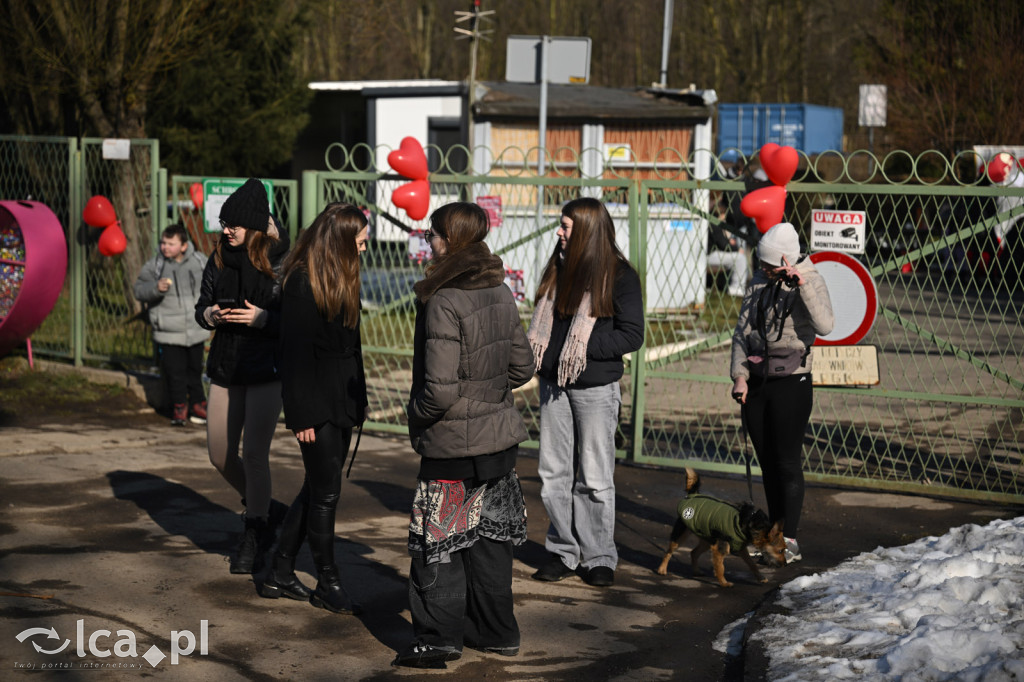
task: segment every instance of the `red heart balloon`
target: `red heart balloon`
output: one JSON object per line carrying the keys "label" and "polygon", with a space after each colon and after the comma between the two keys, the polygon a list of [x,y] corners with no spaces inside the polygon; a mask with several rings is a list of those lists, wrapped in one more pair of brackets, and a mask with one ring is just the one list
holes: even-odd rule
{"label": "red heart balloon", "polygon": [[85,223],[93,227],[104,227],[116,221],[116,215],[112,205],[108,199],[101,195],[96,195],[89,199],[83,210],[83,219]]}
{"label": "red heart balloon", "polygon": [[402,139],[399,149],[390,152],[388,156],[388,162],[392,169],[405,177],[415,180],[427,180],[428,176],[427,160],[422,146],[414,137],[408,136]]}
{"label": "red heart balloon", "polygon": [[189,189],[190,197],[196,209],[201,211],[203,203],[203,186],[199,183],[193,183]]}
{"label": "red heart balloon", "polygon": [[765,233],[772,227],[782,221],[785,206],[786,190],[779,186],[771,186],[758,189],[748,194],[742,199],[740,207],[743,214],[755,220],[757,228],[761,233]]}
{"label": "red heart balloon", "polygon": [[787,146],[780,146],[773,143],[768,143],[761,148],[760,155],[760,162],[768,178],[777,186],[783,186],[791,180],[797,168],[799,159],[798,154],[794,148]]}
{"label": "red heart balloon", "polygon": [[425,180],[414,180],[395,189],[392,195],[392,203],[396,206],[405,210],[411,220],[421,220],[427,215],[430,195],[429,183]]}
{"label": "red heart balloon", "polygon": [[126,237],[118,223],[115,222],[110,224],[103,230],[98,243],[98,249],[101,254],[105,256],[110,256],[122,254],[126,247]]}

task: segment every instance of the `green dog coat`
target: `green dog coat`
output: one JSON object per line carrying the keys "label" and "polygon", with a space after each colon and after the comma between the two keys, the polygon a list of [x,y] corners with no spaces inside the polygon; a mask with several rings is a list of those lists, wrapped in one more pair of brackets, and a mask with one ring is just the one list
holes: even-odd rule
{"label": "green dog coat", "polygon": [[732,505],[712,497],[699,494],[694,494],[682,499],[677,506],[677,513],[688,529],[699,537],[714,541],[723,539],[729,541],[731,552],[736,553],[742,550],[749,542],[741,526],[739,510]]}

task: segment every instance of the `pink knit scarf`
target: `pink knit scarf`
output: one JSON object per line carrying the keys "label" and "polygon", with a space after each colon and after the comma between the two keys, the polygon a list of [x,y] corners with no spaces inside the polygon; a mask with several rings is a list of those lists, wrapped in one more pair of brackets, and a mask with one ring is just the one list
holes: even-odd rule
{"label": "pink knit scarf", "polygon": [[[585,369],[587,364],[587,346],[596,321],[591,314],[591,296],[589,291],[584,294],[572,319],[567,337],[559,357],[557,376],[557,384],[563,388],[575,382]],[[533,314],[527,335],[535,358],[535,368],[539,370],[550,339],[553,325],[555,291],[552,291],[538,302]]]}

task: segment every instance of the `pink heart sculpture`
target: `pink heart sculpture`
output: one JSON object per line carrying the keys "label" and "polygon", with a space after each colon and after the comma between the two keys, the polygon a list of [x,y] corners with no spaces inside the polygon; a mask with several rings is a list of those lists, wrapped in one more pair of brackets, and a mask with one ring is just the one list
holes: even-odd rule
{"label": "pink heart sculpture", "polygon": [[741,201],[740,207],[743,214],[755,220],[757,228],[761,233],[765,233],[772,227],[782,221],[785,207],[786,191],[783,187],[775,185],[758,189],[746,195]]}
{"label": "pink heart sculpture", "polygon": [[766,174],[773,184],[782,187],[791,180],[797,168],[799,159],[798,154],[795,149],[789,146],[781,146],[770,142],[760,149],[760,162]]}
{"label": "pink heart sculpture", "polygon": [[405,210],[411,220],[421,220],[427,215],[430,195],[429,182],[425,180],[415,180],[395,188],[392,195],[392,203],[396,206]]}
{"label": "pink heart sculpture", "polygon": [[398,149],[389,153],[388,162],[392,169],[403,176],[415,180],[427,180],[428,176],[427,160],[422,146],[415,138],[408,136],[403,138]]}

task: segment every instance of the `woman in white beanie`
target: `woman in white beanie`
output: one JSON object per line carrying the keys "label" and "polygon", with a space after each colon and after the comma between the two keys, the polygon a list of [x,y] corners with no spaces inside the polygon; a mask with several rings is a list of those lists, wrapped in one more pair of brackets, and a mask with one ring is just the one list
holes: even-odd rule
{"label": "woman in white beanie", "polygon": [[754,274],[743,301],[732,342],[731,377],[734,381],[732,395],[742,406],[743,417],[760,465],[771,523],[783,520],[787,562],[801,560],[801,553],[796,539],[804,495],[802,464],[802,445],[812,406],[811,348],[817,335],[827,335],[833,328],[833,311],[825,282],[808,257],[801,255],[798,235],[791,223],[779,223],[765,233],[757,247],[761,267]]}

